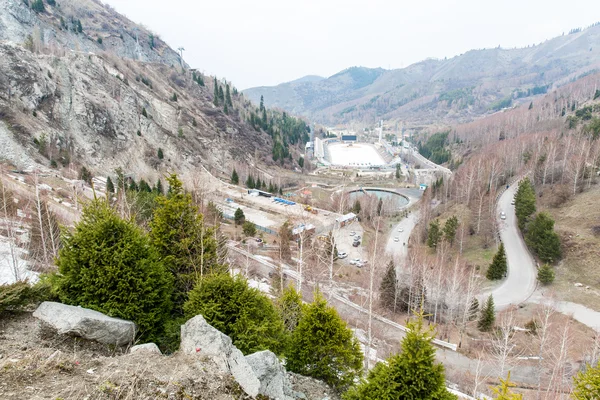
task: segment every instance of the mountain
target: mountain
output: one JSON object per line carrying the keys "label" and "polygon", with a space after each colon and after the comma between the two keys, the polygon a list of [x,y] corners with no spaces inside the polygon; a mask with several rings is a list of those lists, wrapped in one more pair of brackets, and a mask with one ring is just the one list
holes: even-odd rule
{"label": "mountain", "polygon": [[0,158],[20,168],[44,167],[77,169],[84,165],[94,173],[106,174],[120,167],[128,173],[153,179],[172,171],[189,176],[204,168],[212,168],[213,172],[230,175],[232,164],[275,165],[273,148],[277,148],[277,165],[290,168],[303,148],[305,136],[286,137],[287,131],[279,128],[278,123],[302,127],[303,122],[295,125],[288,121],[296,119],[267,109],[257,124],[259,110],[228,82],[202,75],[182,62],[179,55],[155,34],[129,20],[96,0],[47,1],[0,0]]}
{"label": "mountain", "polygon": [[379,119],[400,119],[416,124],[427,124],[435,122],[466,122],[477,116],[511,106],[516,103],[531,101],[530,97],[540,94],[600,68],[600,25],[596,24],[584,30],[574,30],[570,33],[531,47],[515,49],[493,49],[473,50],[450,59],[429,59],[401,69],[388,70],[353,67],[325,79],[310,81],[303,80],[286,83],[273,87],[258,87],[245,90],[244,94],[256,102],[263,95],[265,105],[284,109],[326,124],[346,123],[352,121],[370,124]]}

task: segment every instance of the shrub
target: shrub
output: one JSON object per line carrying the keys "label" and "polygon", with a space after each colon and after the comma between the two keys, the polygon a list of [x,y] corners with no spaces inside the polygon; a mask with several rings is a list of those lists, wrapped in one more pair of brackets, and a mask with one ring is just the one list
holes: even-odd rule
{"label": "shrub", "polygon": [[26,281],[20,281],[10,284],[0,285],[0,312],[9,311],[21,310],[31,305],[47,300],[51,299],[51,290],[49,285],[45,283],[39,283],[32,286]]}
{"label": "shrub", "polygon": [[409,329],[401,343],[402,350],[400,354],[394,355],[388,358],[386,363],[378,363],[370,372],[366,381],[351,389],[343,396],[344,400],[412,399],[435,400],[453,400],[457,397],[447,391],[446,387],[444,365],[435,362],[436,351],[431,342],[435,336],[432,326],[428,328],[423,328],[423,315],[419,314],[416,320],[412,320],[406,325]]}
{"label": "shrub", "polygon": [[363,357],[358,341],[333,307],[328,306],[326,301],[320,293],[316,292],[312,303],[305,307],[297,327],[291,337],[286,366],[288,370],[321,380],[341,391],[347,389],[361,373]]}
{"label": "shrub", "polygon": [[233,277],[228,273],[219,273],[206,276],[198,282],[196,286],[189,294],[189,298],[184,307],[186,317],[191,318],[197,315],[201,314],[210,325],[231,337],[233,344],[245,354],[249,354],[263,350],[270,350],[277,354],[281,354],[284,348],[284,328],[283,323],[277,312],[273,303],[257,289],[250,288],[244,278],[240,276]]}
{"label": "shrub", "polygon": [[256,228],[255,224],[249,221],[246,221],[243,223],[242,230],[245,236],[251,237],[255,236],[257,231]]}
{"label": "shrub", "polygon": [[60,273],[55,283],[60,300],[66,303],[96,310],[112,316],[134,321],[138,326],[141,336],[146,340],[150,340],[160,334],[163,324],[170,314],[172,285],[170,276],[152,248],[146,235],[132,222],[121,219],[104,200],[95,200],[84,208],[80,222],[75,226],[75,232],[64,234],[64,246],[59,253],[57,263]]}
{"label": "shrub", "polygon": [[560,239],[554,231],[554,221],[549,214],[543,212],[536,215],[527,228],[527,232],[525,236],[525,240],[527,244],[538,257],[545,263],[551,263],[560,259],[561,255],[561,246]]}
{"label": "shrub", "polygon": [[164,158],[164,154],[162,148],[159,148],[157,152],[157,157],[161,160],[165,159]]}
{"label": "shrub", "polygon": [[545,264],[540,267],[538,271],[537,278],[540,283],[544,285],[548,285],[552,283],[554,281],[555,277],[555,273],[551,266],[547,264]]}

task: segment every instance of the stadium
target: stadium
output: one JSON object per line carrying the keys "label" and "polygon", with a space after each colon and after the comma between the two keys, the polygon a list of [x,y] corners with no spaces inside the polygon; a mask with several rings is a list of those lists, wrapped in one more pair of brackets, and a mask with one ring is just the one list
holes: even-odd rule
{"label": "stadium", "polygon": [[315,156],[319,162],[326,166],[331,166],[357,168],[373,168],[384,167],[390,164],[393,159],[393,149],[389,148],[383,144],[377,143],[373,144],[369,143],[358,143],[355,134],[351,136],[343,136],[340,138],[322,140],[317,138],[315,141]]}

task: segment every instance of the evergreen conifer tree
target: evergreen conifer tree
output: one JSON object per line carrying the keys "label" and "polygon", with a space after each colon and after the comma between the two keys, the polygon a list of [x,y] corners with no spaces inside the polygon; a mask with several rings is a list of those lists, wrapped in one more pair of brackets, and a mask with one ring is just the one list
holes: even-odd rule
{"label": "evergreen conifer tree", "polygon": [[265,107],[264,106],[264,99],[263,95],[261,95],[260,102],[260,104],[259,111],[263,111]]}
{"label": "evergreen conifer tree", "polygon": [[396,307],[397,295],[396,297],[397,283],[396,272],[395,267],[393,261],[389,261],[388,267],[380,285],[379,294],[380,301],[382,306],[388,310],[396,312]]}
{"label": "evergreen conifer tree", "polygon": [[425,329],[423,325],[423,314],[421,313],[407,324],[408,330],[401,344],[402,350],[400,354],[394,355],[387,359],[387,363],[379,363],[369,372],[368,377],[355,387],[350,389],[343,397],[344,400],[390,400],[403,399],[436,400],[452,400],[457,398],[446,390],[444,365],[435,362],[435,349],[431,343],[435,335],[432,327]]}
{"label": "evergreen conifer tree", "polygon": [[493,299],[492,295],[490,295],[481,311],[480,316],[478,323],[478,329],[483,332],[487,332],[493,327],[495,320],[495,308]]}
{"label": "evergreen conifer tree", "polygon": [[586,369],[584,371],[580,371],[577,376],[573,380],[574,386],[572,394],[574,400],[585,400],[600,399],[600,363],[593,366],[588,364]]}
{"label": "evergreen conifer tree", "polygon": [[156,193],[162,195],[164,194],[163,184],[162,183],[160,177],[157,181],[155,188]]}
{"label": "evergreen conifer tree", "polygon": [[164,154],[162,148],[159,148],[157,152],[157,156],[160,160],[164,159]]}
{"label": "evergreen conifer tree", "polygon": [[554,281],[555,277],[555,275],[554,271],[551,266],[547,264],[544,264],[539,268],[537,276],[538,281],[544,285],[546,285],[550,284]]}
{"label": "evergreen conifer tree", "polygon": [[454,241],[456,235],[456,231],[458,227],[458,219],[456,216],[452,216],[445,222],[443,230],[444,234],[444,239],[450,243],[452,245]]}
{"label": "evergreen conifer tree", "polygon": [[291,371],[321,380],[341,391],[349,387],[357,376],[361,375],[363,358],[358,341],[334,308],[329,306],[320,292],[315,292],[313,302],[305,307],[298,324],[292,335],[286,359],[286,368]]}
{"label": "evergreen conifer tree", "polygon": [[505,277],[507,272],[507,263],[505,249],[503,243],[501,242],[498,250],[494,257],[492,262],[488,269],[486,276],[489,280],[497,280],[501,279]]}
{"label": "evergreen conifer tree", "polygon": [[276,307],[283,321],[285,330],[289,334],[293,333],[297,326],[302,315],[303,307],[302,298],[292,285],[285,288],[276,301]]}
{"label": "evergreen conifer tree", "polygon": [[550,215],[544,212],[540,212],[535,217],[527,227],[525,238],[526,243],[541,260],[546,263],[552,263],[561,258],[561,246],[560,239],[554,230],[554,221]]}
{"label": "evergreen conifer tree", "polygon": [[214,105],[218,107],[219,105],[219,86],[216,77],[214,79],[214,84],[213,82],[214,87],[213,100]]}
{"label": "evergreen conifer tree", "polygon": [[96,310],[112,316],[134,321],[138,325],[141,336],[146,340],[156,339],[161,333],[163,325],[169,317],[171,309],[172,280],[167,270],[150,244],[146,235],[133,222],[122,220],[112,208],[104,200],[95,200],[84,208],[81,219],[77,224],[73,233],[65,233],[64,238],[64,247],[60,250],[57,263],[60,274],[57,278],[56,290],[62,302]]}
{"label": "evergreen conifer tree", "polygon": [[237,185],[239,182],[239,177],[237,172],[234,167],[232,172],[231,179],[232,184]]}
{"label": "evergreen conifer tree", "polygon": [[245,216],[242,209],[238,207],[235,212],[234,215],[234,219],[235,225],[239,225],[243,224],[245,220]]}
{"label": "evergreen conifer tree", "polygon": [[224,112],[227,116],[229,113],[229,111],[227,103],[224,103],[223,113]]}
{"label": "evergreen conifer tree", "polygon": [[261,189],[261,185],[262,185],[261,181],[259,177],[258,176],[255,182],[255,188],[260,190]]}
{"label": "evergreen conifer tree", "polygon": [[442,233],[440,229],[439,220],[435,220],[430,222],[428,233],[427,245],[431,248],[436,248],[440,239],[441,239]]}
{"label": "evergreen conifer tree", "polygon": [[191,195],[184,192],[182,184],[174,173],[167,178],[169,185],[169,192],[166,196],[157,196],[156,201],[156,206],[150,226],[150,237],[152,245],[156,248],[161,259],[169,268],[174,280],[173,302],[179,311],[187,298],[187,294],[201,277],[210,273],[222,271],[224,267],[217,264],[217,246],[212,229],[205,226],[202,216],[193,204]]}
{"label": "evergreen conifer tree", "polygon": [[360,199],[356,199],[352,208],[352,212],[357,215],[360,213],[361,209],[361,204],[359,200]]}
{"label": "evergreen conifer tree", "polygon": [[220,104],[224,104],[225,102],[224,92],[222,86],[219,86],[218,90],[219,102]]}
{"label": "evergreen conifer tree", "polygon": [[515,212],[519,227],[523,232],[526,226],[529,221],[531,216],[536,212],[536,204],[535,191],[528,177],[521,181],[515,196]]}
{"label": "evergreen conifer tree", "polygon": [[229,84],[226,84],[225,97],[225,104],[231,107],[233,106],[232,101]]}
{"label": "evergreen conifer tree", "polygon": [[506,380],[500,379],[501,384],[497,387],[491,389],[496,396],[498,396],[494,398],[497,400],[522,400],[523,396],[520,394],[512,393],[511,388],[517,386],[510,381],[510,372],[509,370],[508,375]]}
{"label": "evergreen conifer tree", "polygon": [[115,191],[114,185],[110,177],[107,177],[106,184],[106,191],[109,193],[114,193]]}
{"label": "evergreen conifer tree", "polygon": [[264,350],[270,350],[277,354],[281,354],[284,349],[284,325],[274,305],[268,297],[261,293],[258,289],[250,288],[246,280],[238,274],[235,278],[228,273],[220,273],[206,276],[199,281],[189,295],[189,299],[184,306],[186,318],[191,318],[201,313],[210,325],[229,336],[236,347],[245,354],[249,354]]}

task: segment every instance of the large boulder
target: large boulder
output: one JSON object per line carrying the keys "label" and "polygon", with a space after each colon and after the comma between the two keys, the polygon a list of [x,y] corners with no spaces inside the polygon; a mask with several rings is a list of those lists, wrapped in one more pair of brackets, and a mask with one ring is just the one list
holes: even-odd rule
{"label": "large boulder", "polygon": [[158,346],[154,343],[147,343],[143,344],[137,345],[131,347],[130,352],[131,354],[138,353],[149,353],[162,354]]}
{"label": "large boulder", "polygon": [[259,390],[261,385],[252,368],[240,350],[235,347],[229,337],[207,323],[202,315],[198,315],[187,321],[181,328],[181,339],[180,350],[186,354],[194,354],[208,357],[214,361],[219,368],[223,371],[231,374],[245,392],[250,396],[255,397],[259,394]]}
{"label": "large boulder", "polygon": [[260,382],[260,386],[259,393],[270,398],[281,400],[293,400],[294,396],[291,383],[284,367],[280,362],[276,355],[270,351],[262,351],[246,356],[246,358]]}
{"label": "large boulder", "polygon": [[121,346],[131,343],[135,339],[136,327],[133,322],[111,317],[97,311],[63,304],[54,302],[43,302],[36,310],[33,314],[33,316],[44,322],[60,334],[65,334],[79,336],[88,340],[93,340],[101,343]]}

